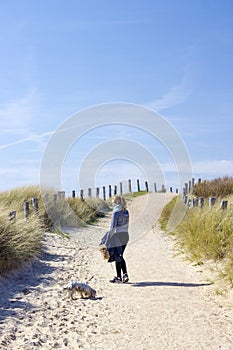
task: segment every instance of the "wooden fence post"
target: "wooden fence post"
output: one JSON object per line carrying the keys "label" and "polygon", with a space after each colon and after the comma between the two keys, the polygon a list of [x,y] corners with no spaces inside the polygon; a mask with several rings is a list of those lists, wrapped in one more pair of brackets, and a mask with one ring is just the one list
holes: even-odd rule
{"label": "wooden fence post", "polygon": [[29,203],[30,202],[26,201],[24,203],[24,220],[26,221],[28,219],[29,215]]}
{"label": "wooden fence post", "polygon": [[109,185],[109,198],[113,197],[112,196],[112,192],[111,185]]}
{"label": "wooden fence post", "polygon": [[154,188],[156,194],[157,192],[157,188],[156,183],[154,183]]}
{"label": "wooden fence post", "polygon": [[220,204],[220,209],[224,210],[225,209],[226,209],[228,205],[228,201],[226,200],[222,200]]}
{"label": "wooden fence post", "polygon": [[72,198],[75,198],[75,190],[72,190]]}
{"label": "wooden fence post", "polygon": [[165,193],[166,192],[165,185],[162,185],[162,191],[161,189],[162,193]]}
{"label": "wooden fence post", "polygon": [[140,191],[140,182],[138,178],[137,180],[137,189],[139,193]]}
{"label": "wooden fence post", "polygon": [[192,188],[194,188],[195,183],[195,179],[193,177],[192,179]]}
{"label": "wooden fence post", "polygon": [[188,193],[191,193],[191,183],[192,185],[191,181],[189,181],[188,186]]}
{"label": "wooden fence post", "polygon": [[183,200],[184,200],[184,204],[187,205],[188,205],[188,195],[184,195]]}
{"label": "wooden fence post", "polygon": [[147,192],[149,192],[149,188],[148,183],[149,182],[145,181],[145,187]]}
{"label": "wooden fence post", "polygon": [[45,203],[48,203],[49,199],[49,194],[47,192],[44,197]]}
{"label": "wooden fence post", "polygon": [[177,187],[176,190],[176,194],[180,193],[179,192]]}
{"label": "wooden fence post", "polygon": [[117,195],[117,185],[115,185],[114,188],[114,195]]}
{"label": "wooden fence post", "polygon": [[88,188],[88,197],[92,197],[92,189],[90,188]]}
{"label": "wooden fence post", "polygon": [[198,206],[201,210],[203,208],[204,204],[204,197],[199,197],[198,202]]}
{"label": "wooden fence post", "polygon": [[131,183],[131,179],[129,179],[128,182],[129,193],[133,192],[132,191]]}
{"label": "wooden fence post", "polygon": [[54,194],[53,199],[55,205],[57,203],[58,195],[56,194]]}
{"label": "wooden fence post", "polygon": [[16,219],[16,211],[11,211],[9,214],[9,220],[12,221]]}
{"label": "wooden fence post", "polygon": [[170,187],[170,193],[174,192],[173,191],[172,187]]}
{"label": "wooden fence post", "polygon": [[209,206],[211,209],[214,205],[216,201],[216,198],[214,197],[210,197],[209,200]]}
{"label": "wooden fence post", "polygon": [[103,188],[103,200],[106,200],[106,190],[104,185]]}
{"label": "wooden fence post", "polygon": [[81,201],[84,201],[84,190],[80,190],[80,197]]}
{"label": "wooden fence post", "polygon": [[123,185],[121,181],[120,186],[120,194],[122,197],[123,191]]}
{"label": "wooden fence post", "polygon": [[65,199],[65,191],[58,191],[58,200]]}
{"label": "wooden fence post", "polygon": [[185,195],[189,194],[188,193],[188,183],[185,183],[185,189],[184,187],[185,191]]}
{"label": "wooden fence post", "polygon": [[99,188],[96,188],[96,198],[99,199]]}
{"label": "wooden fence post", "polygon": [[32,205],[37,216],[39,213],[39,209],[38,198],[32,198]]}

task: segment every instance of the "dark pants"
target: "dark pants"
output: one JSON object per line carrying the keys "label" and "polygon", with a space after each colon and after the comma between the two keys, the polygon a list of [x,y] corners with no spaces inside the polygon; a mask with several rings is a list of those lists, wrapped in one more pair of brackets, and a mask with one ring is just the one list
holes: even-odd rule
{"label": "dark pants", "polygon": [[126,263],[123,257],[123,254],[126,247],[126,245],[122,245],[122,251],[123,249],[122,255],[121,255],[119,260],[115,261],[116,271],[118,279],[119,278],[121,278],[121,272],[122,270],[123,274],[126,274],[127,272]]}

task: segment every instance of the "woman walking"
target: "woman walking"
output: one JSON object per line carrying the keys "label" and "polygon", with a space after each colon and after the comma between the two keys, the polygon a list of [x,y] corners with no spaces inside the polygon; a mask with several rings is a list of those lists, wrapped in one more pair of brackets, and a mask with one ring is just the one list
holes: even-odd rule
{"label": "woman walking", "polygon": [[112,204],[114,208],[111,221],[110,229],[107,233],[103,238],[102,241],[107,248],[110,254],[109,262],[115,261],[116,273],[117,276],[113,278],[110,282],[115,283],[127,283],[129,280],[128,276],[127,271],[126,263],[123,256],[125,249],[129,240],[128,228],[129,222],[129,213],[126,207],[126,202],[123,196],[114,196],[112,200]]}

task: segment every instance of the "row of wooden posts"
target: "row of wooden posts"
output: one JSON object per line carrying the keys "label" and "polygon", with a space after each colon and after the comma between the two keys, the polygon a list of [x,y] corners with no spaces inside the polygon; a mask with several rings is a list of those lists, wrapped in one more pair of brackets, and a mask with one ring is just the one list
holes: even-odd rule
{"label": "row of wooden posts", "polygon": [[[203,208],[205,199],[204,197],[194,198],[189,198],[188,194],[187,196],[186,194],[184,197],[184,203],[187,207],[192,208],[198,206],[199,208]],[[209,197],[208,201],[209,205],[209,208],[212,208],[215,204],[217,200],[217,198],[215,197]],[[220,209],[226,209],[228,206],[228,201],[226,200],[222,200],[220,203]]]}
{"label": "row of wooden posts", "polygon": [[[107,191],[108,193],[108,198],[110,198],[114,195],[123,195],[123,183],[121,182],[119,186],[115,185],[114,186],[110,185],[108,187],[108,192],[106,186],[102,186],[102,199],[105,200],[107,199]],[[98,199],[100,198],[100,191],[101,191],[100,187],[98,187],[94,189],[92,188],[88,188],[87,191],[87,197],[90,198],[94,197]],[[141,180],[137,179],[137,191],[139,192],[144,191],[149,192],[149,186],[148,181],[145,181],[145,185],[143,191],[141,187],[140,181]],[[65,198],[65,191],[59,191],[58,193],[53,195],[53,199],[55,203],[60,199]],[[164,185],[162,185],[161,190],[157,191],[157,184],[155,183],[153,184],[154,188],[154,192],[166,192],[166,189]],[[132,181],[130,178],[128,181],[128,193],[132,193]],[[80,191],[80,200],[84,200],[85,196],[85,192],[82,188]],[[72,189],[72,198],[76,198],[76,191]],[[49,198],[49,194],[45,194],[45,202],[48,202]],[[169,186],[169,191],[173,193],[173,188]],[[178,195],[178,189],[175,189],[175,191]]]}
{"label": "row of wooden posts", "polygon": [[[185,183],[183,190],[183,201],[186,206],[191,208],[197,206],[201,209],[204,205],[204,197],[195,198],[189,197],[195,184],[194,178],[187,183]],[[50,199],[55,204],[60,200],[65,199],[66,195],[65,191],[59,191],[53,195],[52,200],[49,194],[45,194],[44,199],[45,203],[48,203]],[[114,187],[111,185],[108,186],[108,198],[118,194],[123,195],[123,184],[121,181],[119,188],[115,185]],[[87,193],[87,197],[90,198],[95,194],[95,198],[100,198],[100,188],[98,187],[93,190],[92,188],[88,188]],[[30,210],[30,205],[29,201],[25,201],[23,205],[24,213],[24,219],[27,220],[29,216]],[[37,216],[39,213],[39,203],[38,198],[32,198],[31,203],[34,211]],[[154,192],[166,192],[166,188],[163,184],[160,191],[158,191],[156,183],[153,184]],[[209,207],[212,208],[217,200],[215,197],[209,197]],[[102,192],[103,200],[106,200],[107,196],[106,186],[102,186]],[[220,204],[220,209],[226,209],[228,205],[228,201],[224,200]],[[9,215],[9,220],[14,220],[16,217],[16,211],[11,211]],[[132,193],[132,181],[130,178],[128,181],[128,193]],[[137,191],[140,192],[142,191],[140,181],[141,180],[137,179]],[[143,191],[149,192],[149,186],[148,181],[145,181],[145,185]],[[84,190],[80,190],[80,199],[84,201]],[[76,198],[76,191],[72,189],[72,198]],[[169,186],[169,192],[172,193],[173,192],[173,188]],[[198,178],[198,183],[200,183],[202,179]],[[175,193],[178,194],[178,189],[175,189]]]}
{"label": "row of wooden posts", "polygon": [[[194,208],[192,207],[198,206],[199,208],[203,208],[204,204],[204,197],[194,198],[190,198],[189,194],[191,194],[195,184],[195,180],[193,177],[189,182],[185,183],[183,190],[183,199],[184,203],[187,207]],[[209,207],[211,208],[215,205],[217,198],[215,197],[210,197],[209,200]],[[220,209],[226,209],[228,206],[228,201],[226,200],[222,200],[220,203]],[[199,178],[197,183],[199,184],[203,181],[201,180],[203,179]]]}
{"label": "row of wooden posts", "polygon": [[[29,201],[24,201],[23,205],[24,213],[24,218],[26,221],[29,217],[30,213],[30,205]],[[34,211],[36,215],[39,215],[39,202],[38,198],[32,198],[31,201]],[[16,219],[16,211],[11,211],[9,214],[9,220],[12,221]]]}
{"label": "row of wooden posts", "polygon": [[[114,187],[111,185],[108,186],[108,198],[112,198],[112,195],[123,195],[123,184],[121,181],[119,188],[116,184]],[[103,200],[106,200],[107,196],[107,193],[106,186],[103,186],[102,189],[103,196]],[[128,181],[128,193],[132,193],[132,181],[130,178]],[[100,188],[98,187],[94,189],[95,193],[95,197],[98,198],[100,197]],[[137,179],[137,191],[140,192],[142,191],[140,181],[141,180]],[[92,188],[88,188],[88,197],[90,198],[94,195],[93,190]],[[145,181],[145,186],[143,191],[149,192],[149,186],[148,181]],[[80,190],[80,196],[81,200],[84,200],[84,190]],[[160,191],[159,189],[159,192],[166,192],[166,188],[163,184]],[[154,192],[158,192],[156,183],[153,184],[154,188]],[[76,194],[75,190],[73,190],[72,193],[72,198],[75,198]],[[168,191],[173,192],[173,188],[171,186]],[[176,189],[175,192],[178,193],[178,189]]]}
{"label": "row of wooden posts", "polygon": [[[48,203],[51,199],[55,205],[59,200],[65,199],[66,195],[65,191],[59,191],[56,193],[52,194],[52,200],[51,197],[51,193],[49,196],[49,193],[45,194],[44,199],[45,203]],[[114,195],[123,195],[123,183],[121,182],[119,188],[116,184],[113,188],[112,184],[108,186],[108,198],[110,198]],[[91,199],[94,194],[96,199],[100,198],[100,187],[98,187],[93,190],[92,188],[87,188],[87,197]],[[23,205],[24,213],[24,219],[27,220],[29,216],[30,212],[30,201],[25,201]],[[32,198],[31,201],[32,206],[35,213],[37,216],[39,213],[39,203],[38,198]],[[149,192],[149,185],[147,180],[144,184],[144,189],[142,189],[139,178],[136,182],[137,184],[137,191],[139,192],[144,191]],[[105,200],[107,199],[107,193],[106,186],[102,186],[102,199]],[[154,183],[154,192],[162,192],[166,192],[166,189],[164,185],[162,185],[161,190],[158,191],[156,183]],[[16,211],[10,211],[9,218],[12,222],[16,217]],[[130,178],[128,181],[128,193],[132,193],[132,181]],[[80,198],[83,202],[85,197],[85,191],[80,189]],[[72,189],[72,195],[71,193],[72,198],[76,198],[76,191]],[[174,188],[169,187],[169,191],[172,193]],[[178,189],[175,189],[175,192],[178,193]]]}
{"label": "row of wooden posts", "polygon": [[[190,181],[184,184],[183,193],[183,198],[188,194],[190,194],[191,193],[193,188],[194,188],[195,183],[195,179],[193,177]],[[202,180],[201,179],[200,177],[198,180],[198,184],[200,184]]]}

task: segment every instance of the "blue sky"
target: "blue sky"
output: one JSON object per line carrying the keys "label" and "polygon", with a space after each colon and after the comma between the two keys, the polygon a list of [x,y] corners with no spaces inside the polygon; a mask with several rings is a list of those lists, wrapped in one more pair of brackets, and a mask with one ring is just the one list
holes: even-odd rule
{"label": "blue sky", "polygon": [[[134,103],[157,111],[172,124],[183,140],[189,153],[193,169],[193,177],[207,179],[233,174],[232,142],[233,126],[233,5],[232,0],[199,0],[193,1],[177,0],[115,1],[109,0],[65,1],[14,1],[0,2],[0,90],[0,154],[1,158],[0,173],[0,190],[39,183],[41,160],[47,144],[54,131],[68,118],[83,109],[104,103],[117,102]],[[78,189],[77,177],[82,159],[95,147],[101,143],[120,138],[134,141],[144,145],[155,156],[164,172],[167,186],[177,186],[177,178],[171,158],[164,147],[148,135],[135,128],[123,126],[107,126],[93,130],[85,135],[67,154],[62,171],[63,190]],[[110,159],[96,174],[97,185],[106,185],[130,178],[135,179],[144,175],[140,165],[124,160]]]}

